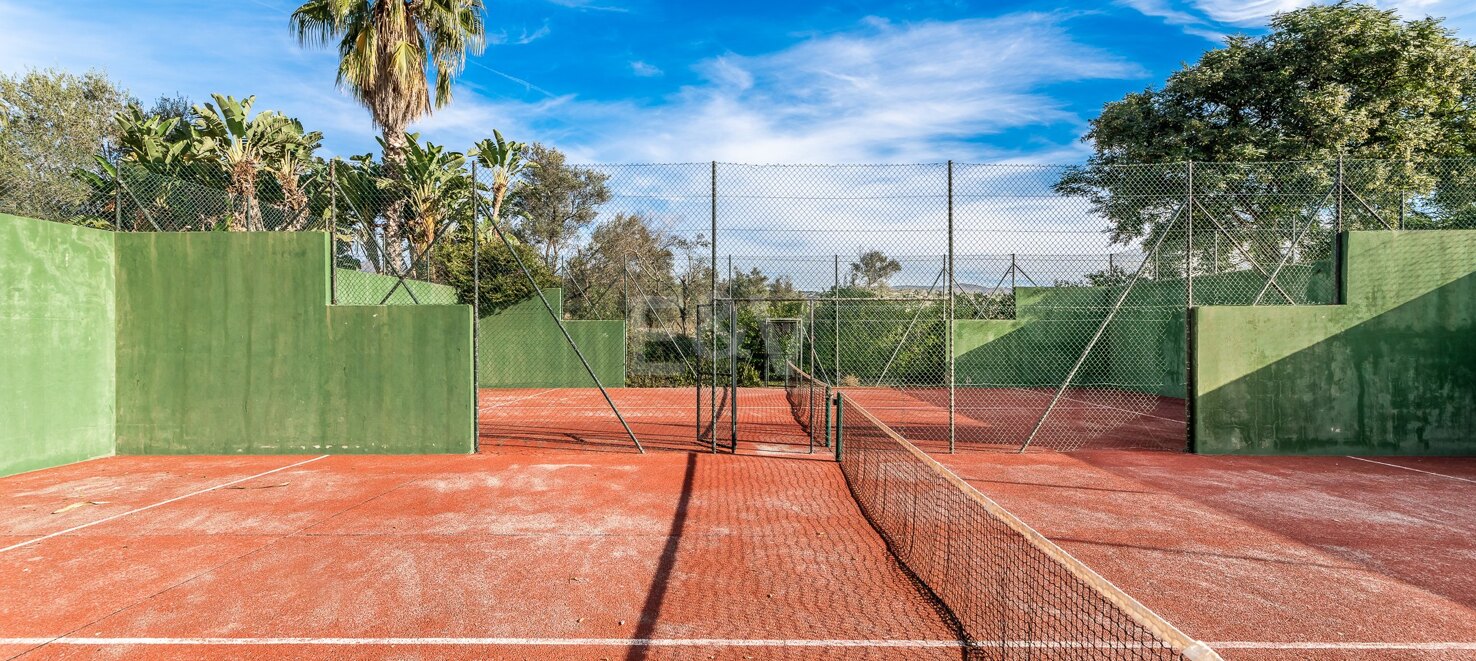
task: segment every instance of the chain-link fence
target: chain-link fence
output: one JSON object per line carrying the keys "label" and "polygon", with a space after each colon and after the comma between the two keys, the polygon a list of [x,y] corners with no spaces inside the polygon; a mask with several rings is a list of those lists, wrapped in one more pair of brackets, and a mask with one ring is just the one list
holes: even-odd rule
{"label": "chain-link fence", "polygon": [[1265,163],[1182,163],[1115,167],[957,164],[881,165],[741,165],[720,163],[568,166],[532,169],[514,177],[502,198],[497,178],[459,154],[425,151],[390,173],[368,158],[317,162],[284,179],[262,174],[253,182],[184,169],[167,175],[124,163],[61,182],[0,181],[0,211],[123,231],[329,231],[333,239],[335,303],[352,305],[473,303],[478,308],[478,373],[486,410],[499,410],[482,429],[491,437],[628,449],[634,436],[661,447],[728,447],[747,440],[760,450],[791,451],[824,439],[824,426],[794,406],[795,383],[810,379],[826,388],[847,389],[920,443],[944,448],[1184,447],[1189,379],[1186,310],[1195,305],[1314,305],[1340,302],[1340,232],[1476,228],[1476,161],[1339,160]]}

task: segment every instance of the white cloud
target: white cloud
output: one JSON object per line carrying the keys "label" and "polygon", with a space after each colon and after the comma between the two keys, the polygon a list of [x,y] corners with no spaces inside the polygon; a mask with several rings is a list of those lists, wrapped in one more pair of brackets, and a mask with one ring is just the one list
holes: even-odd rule
{"label": "white cloud", "polygon": [[643,77],[658,77],[664,74],[663,70],[644,61],[638,60],[630,62],[631,70],[636,76]]}
{"label": "white cloud", "polygon": [[[1275,14],[1317,4],[1328,4],[1327,0],[1117,0],[1118,4],[1129,7],[1145,15],[1163,19],[1166,24],[1180,26],[1186,33],[1198,35],[1214,41],[1222,41],[1226,29],[1264,26]],[[1412,19],[1433,16],[1446,19],[1446,25],[1466,39],[1476,38],[1476,4],[1465,0],[1375,0],[1373,4],[1384,9],[1395,9],[1403,18]]]}
{"label": "white cloud", "polygon": [[1081,80],[1138,77],[1142,70],[1123,59],[1072,40],[1054,15],[1018,14],[1000,18],[902,24],[871,20],[852,32],[810,38],[784,50],[760,55],[727,54],[696,65],[704,80],[623,119],[627,126],[622,135],[587,145],[599,155],[625,154],[625,160],[690,160],[696,156],[743,162],[834,162],[924,160],[981,155],[978,136],[1024,126],[1078,123],[1082,120],[1039,89],[1047,85]]}
{"label": "white cloud", "polygon": [[525,25],[521,30],[518,36],[513,36],[505,30],[488,35],[487,43],[494,45],[526,45],[550,35],[552,31],[549,23],[545,21],[542,26],[530,32]]}

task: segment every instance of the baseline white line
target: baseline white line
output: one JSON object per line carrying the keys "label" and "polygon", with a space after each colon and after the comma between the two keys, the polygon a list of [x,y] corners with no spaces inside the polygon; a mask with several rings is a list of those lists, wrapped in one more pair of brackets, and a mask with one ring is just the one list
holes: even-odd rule
{"label": "baseline white line", "polygon": [[1476,642],[1287,642],[1236,641],[1205,643],[1217,649],[1318,650],[1399,650],[1422,651],[1476,650]]}
{"label": "baseline white line", "polygon": [[540,396],[558,389],[556,388],[551,388],[518,398],[508,400],[501,402],[488,405],[478,410],[489,411],[496,408],[505,406]]}
{"label": "baseline white line", "polygon": [[1398,468],[1419,473],[1455,480],[1473,483],[1476,483],[1476,480],[1427,471],[1405,466],[1389,463],[1363,458],[1352,456],[1347,456],[1347,458],[1390,467]]}
{"label": "baseline white line", "polygon": [[151,509],[191,497],[292,468],[325,458],[331,455],[321,455],[316,457],[224,483],[165,500],[90,522],[14,544],[0,549],[0,553],[6,552],[42,541],[117,519],[122,517]]}
{"label": "baseline white line", "polygon": [[412,646],[573,646],[671,647],[822,647],[875,648],[960,648],[964,644],[955,640],[804,640],[768,639],[653,639],[597,638],[556,639],[542,638],[469,638],[451,637],[409,638],[72,638],[0,638],[0,644],[30,645],[49,644],[82,645],[127,645],[150,646],[185,645],[255,646],[263,645],[348,646],[383,645]]}
{"label": "baseline white line", "polygon": [[[58,638],[0,638],[0,645],[153,646],[207,645],[230,646],[298,645],[303,646],[535,646],[702,647],[895,648],[960,648],[965,644],[957,640],[773,639],[706,639],[550,638],[434,637],[319,638],[311,637],[181,637],[62,637]],[[1225,641],[1204,643],[1218,649],[1354,650],[1429,651],[1476,650],[1476,642],[1322,642]],[[1127,649],[1145,647],[1142,643],[1125,642],[1037,641],[973,641],[967,645],[972,648],[1082,648]]]}

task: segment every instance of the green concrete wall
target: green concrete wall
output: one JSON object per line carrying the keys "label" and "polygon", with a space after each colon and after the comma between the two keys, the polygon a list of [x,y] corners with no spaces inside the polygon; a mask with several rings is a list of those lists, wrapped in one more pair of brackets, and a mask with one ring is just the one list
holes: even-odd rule
{"label": "green concrete wall", "polygon": [[0,476],[109,455],[113,452],[115,355],[114,334],[115,309],[114,248],[112,233],[57,223],[0,214]]}
{"label": "green concrete wall", "polygon": [[1293,308],[1207,307],[1195,311],[1196,388],[1194,433],[1197,451],[1213,453],[1282,454],[1476,455],[1476,271],[1476,231],[1354,232],[1345,238],[1346,305]]}
{"label": "green concrete wall", "polygon": [[[593,387],[594,383],[539,299],[534,297],[508,307],[496,314],[481,318],[479,326],[479,386],[491,388],[524,388]],[[625,382],[625,322],[620,320],[564,320],[564,325],[604,385],[608,387],[622,387]],[[553,308],[562,314],[562,289],[553,288],[542,290]]]}
{"label": "green concrete wall", "polygon": [[[956,374],[960,385],[1032,387],[1058,387],[1121,294],[1120,287],[1017,287],[1016,320],[959,320],[955,327]],[[1182,279],[1138,281],[1072,383],[1079,386],[1096,386],[1148,392],[1168,397],[1185,397],[1187,370],[1185,314],[1186,286]],[[1195,304],[1251,304],[1260,291],[1265,278],[1257,271],[1237,271],[1195,278]],[[1333,295],[1333,280],[1330,262],[1286,266],[1276,279],[1284,291],[1299,303],[1331,303]],[[1274,289],[1262,298],[1263,302],[1279,300]]]}
{"label": "green concrete wall", "polygon": [[117,451],[121,454],[407,453],[466,452],[474,448],[470,307],[464,306],[329,306],[328,237],[317,233],[142,233],[117,235]]}
{"label": "green concrete wall", "polygon": [[[450,305],[458,303],[458,294],[454,287],[411,279],[407,279],[400,287],[395,287],[398,277],[347,269],[338,268],[334,270],[336,293],[335,301],[339,305],[382,305],[402,305],[425,304]],[[386,293],[390,297],[385,300]]]}

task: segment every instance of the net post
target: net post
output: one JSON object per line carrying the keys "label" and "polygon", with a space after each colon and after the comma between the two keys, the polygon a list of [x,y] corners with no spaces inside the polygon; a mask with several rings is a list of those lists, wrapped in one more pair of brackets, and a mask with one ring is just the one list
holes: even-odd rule
{"label": "net post", "polygon": [[833,447],[832,434],[831,388],[827,385],[824,391],[824,397],[822,407],[824,410],[824,426],[825,442],[827,447]]}
{"label": "net post", "polygon": [[842,394],[836,393],[834,400],[835,413],[834,422],[834,438],[835,458],[838,463],[843,460],[843,402],[844,398]]}
{"label": "net post", "polygon": [[472,298],[473,318],[472,322],[473,400],[474,422],[473,451],[478,450],[480,441],[479,370],[480,279],[480,250],[478,218],[480,195],[477,189],[477,162],[473,158],[470,167],[470,193],[472,206],[470,227],[472,251],[471,256],[473,268],[473,293]]}
{"label": "net post", "polygon": [[956,451],[956,387],[955,328],[956,320],[955,297],[955,230],[954,207],[954,163],[950,159],[947,164],[947,254],[945,267],[947,272],[947,289],[945,350],[947,354],[948,424],[948,445],[950,454]]}

